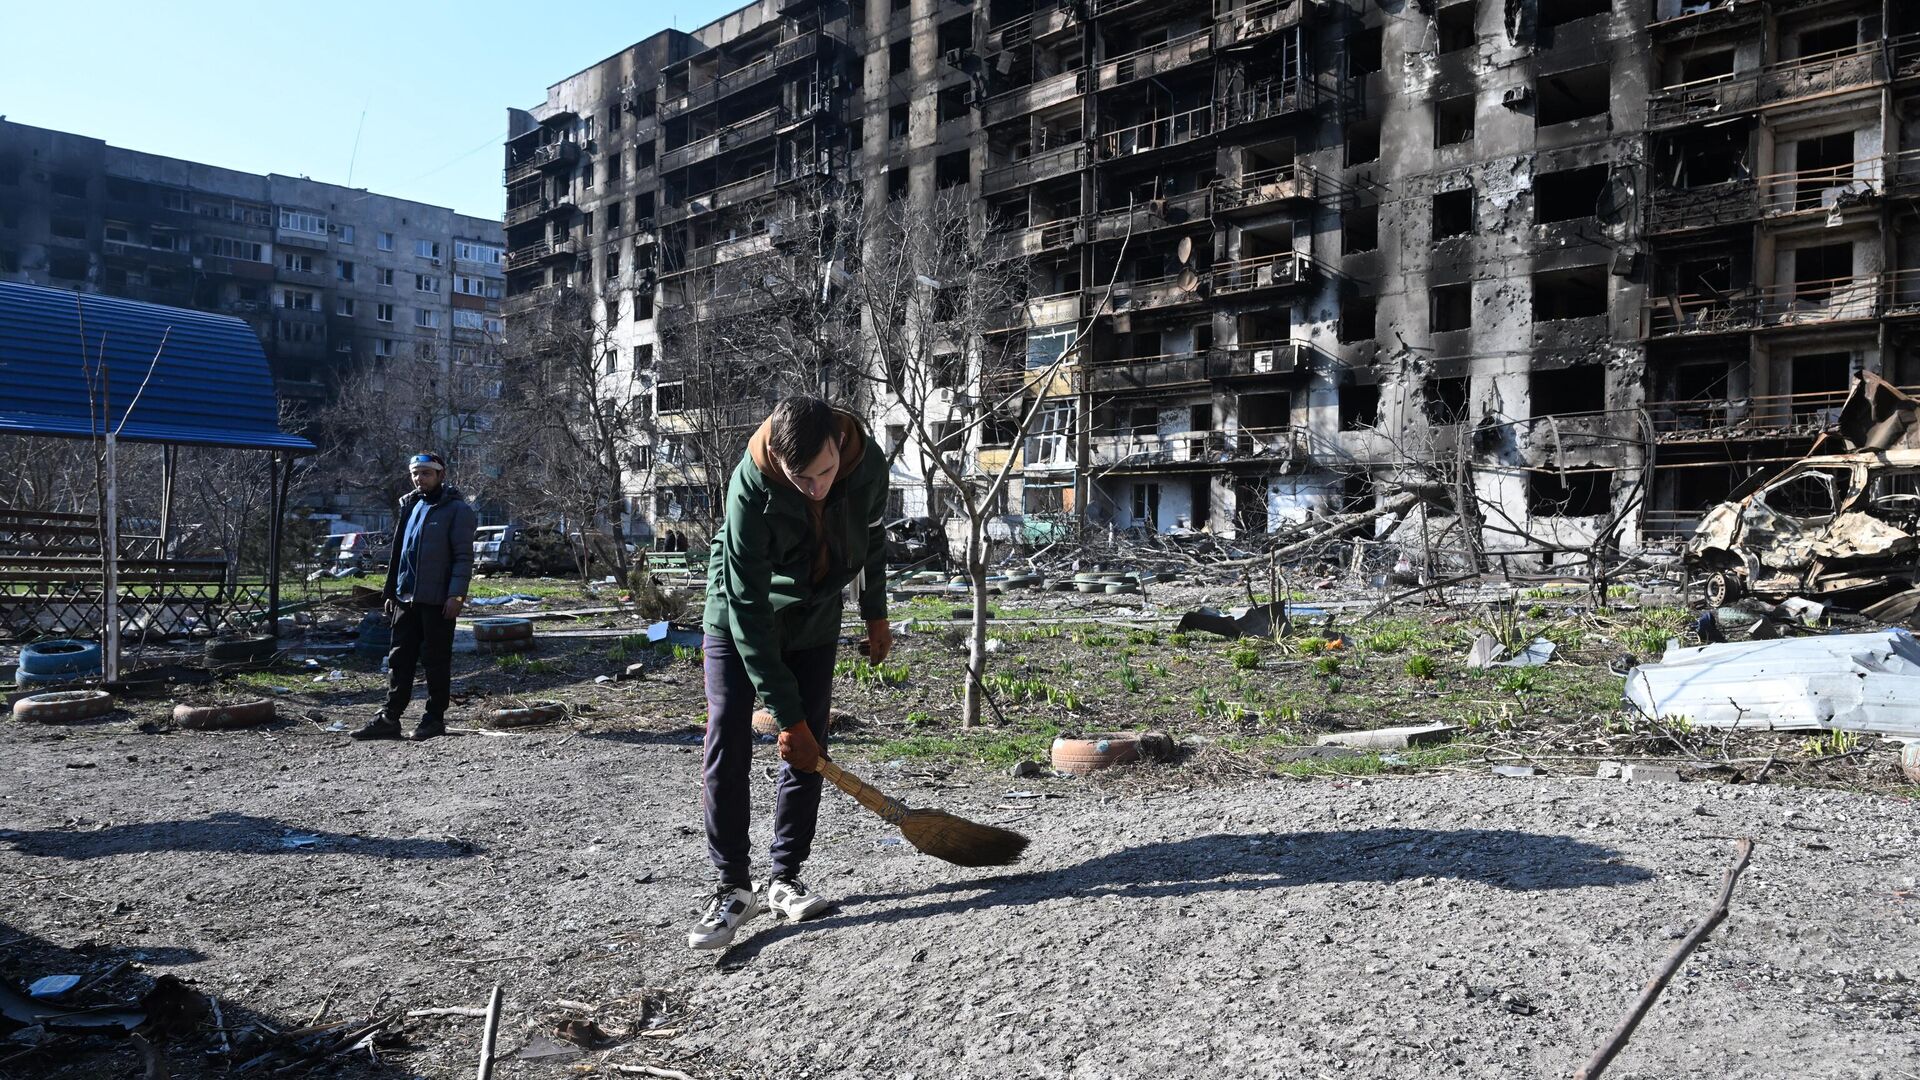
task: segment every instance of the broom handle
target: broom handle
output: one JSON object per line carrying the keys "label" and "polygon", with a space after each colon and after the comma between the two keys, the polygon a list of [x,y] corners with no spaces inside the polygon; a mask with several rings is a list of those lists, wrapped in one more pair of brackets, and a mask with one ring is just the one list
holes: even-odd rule
{"label": "broom handle", "polygon": [[890,823],[897,826],[906,818],[909,809],[870,784],[826,758],[819,759],[818,770],[821,775],[852,797],[863,806]]}

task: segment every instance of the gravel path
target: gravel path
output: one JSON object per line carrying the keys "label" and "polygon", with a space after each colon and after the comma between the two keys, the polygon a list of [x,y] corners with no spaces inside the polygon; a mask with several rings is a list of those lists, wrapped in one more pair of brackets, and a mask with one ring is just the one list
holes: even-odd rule
{"label": "gravel path", "polygon": [[[1023,864],[996,877],[920,858],[847,800],[831,793],[810,877],[839,909],[797,928],[763,918],[722,956],[689,953],[682,936],[707,877],[698,820],[695,740],[685,733],[543,733],[364,746],[299,725],[264,733],[142,735],[121,724],[56,732],[8,725],[0,743],[0,961],[54,946],[179,974],[244,1016],[297,1025],[325,1004],[330,1014],[481,1004],[494,981],[507,989],[500,1076],[561,1077],[586,1060],[519,1061],[531,1033],[551,1029],[555,1000],[650,999],[672,1037],[629,1040],[605,1060],[676,1067],[696,1077],[1543,1077],[1569,1074],[1601,1040],[1678,937],[1710,905],[1737,835],[1758,842],[1728,921],[1669,988],[1609,1077],[1916,1077],[1920,1058],[1920,806],[1892,799],[1787,789],[1543,779],[1443,778],[1286,782],[1143,795],[1133,786],[986,777],[944,783],[867,762],[871,778],[910,800],[1021,828],[1035,840]],[[337,1076],[471,1076],[480,1022],[457,1017],[408,1021],[409,1051]],[[130,1075],[131,1054],[16,1064],[20,1076]],[[174,1077],[225,1074],[195,1045],[172,1052]]]}

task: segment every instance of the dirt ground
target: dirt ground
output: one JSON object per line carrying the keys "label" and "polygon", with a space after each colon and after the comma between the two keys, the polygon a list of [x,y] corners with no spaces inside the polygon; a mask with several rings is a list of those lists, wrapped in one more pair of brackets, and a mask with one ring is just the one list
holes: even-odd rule
{"label": "dirt ground", "polygon": [[[1517,626],[1466,608],[1300,628],[1281,643],[1177,635],[1136,607],[1010,599],[999,609],[993,669],[1003,713],[971,732],[953,725],[958,655],[938,601],[903,606],[900,656],[885,669],[846,668],[838,697],[859,719],[836,731],[841,760],[904,798],[1027,832],[1031,850],[1008,872],[963,871],[916,855],[883,823],[829,791],[809,880],[838,906],[808,925],[757,920],[725,954],[694,954],[683,939],[709,875],[698,824],[699,672],[693,657],[618,636],[570,637],[547,621],[532,657],[458,657],[456,725],[499,701],[554,697],[572,708],[564,724],[411,744],[355,745],[339,730],[364,718],[381,692],[376,662],[297,648],[277,665],[78,725],[0,728],[0,976],[23,983],[50,973],[100,976],[86,1000],[129,1000],[168,973],[219,1003],[227,1044],[209,1014],[159,1042],[172,1077],[227,1076],[275,1045],[266,1033],[401,1014],[365,1048],[325,1060],[313,1074],[361,1078],[473,1076],[482,1021],[407,1011],[475,1007],[503,987],[500,1077],[616,1076],[618,1064],[700,1077],[1566,1076],[1599,1044],[1679,937],[1711,904],[1738,836],[1758,845],[1726,922],[1673,982],[1609,1077],[1917,1077],[1920,1039],[1920,805],[1882,743],[1716,736],[1623,716],[1608,661],[1663,639],[1686,614],[1648,601],[1605,613],[1543,595],[1518,604]],[[1181,758],[1084,779],[1007,776],[1005,765],[1041,756],[1055,732],[1168,729],[1188,748]],[[36,1045],[30,1033],[0,1039],[0,1078],[140,1077],[140,1057],[122,1041],[54,1039]],[[1463,731],[1441,747],[1321,760],[1301,753],[1319,732],[1446,718]],[[171,703],[267,693],[279,699],[281,720],[262,729],[208,734],[171,729]],[[1487,627],[1563,646],[1539,675],[1464,671],[1463,645]],[[1686,783],[1629,784],[1593,776],[1599,760],[1655,760],[1683,767]],[[609,1043],[586,1051],[554,1037],[565,1020],[594,1021]],[[1539,776],[1496,779],[1491,764],[1531,762]],[[638,661],[644,678],[594,683]],[[566,626],[622,629],[621,620],[593,617]]]}

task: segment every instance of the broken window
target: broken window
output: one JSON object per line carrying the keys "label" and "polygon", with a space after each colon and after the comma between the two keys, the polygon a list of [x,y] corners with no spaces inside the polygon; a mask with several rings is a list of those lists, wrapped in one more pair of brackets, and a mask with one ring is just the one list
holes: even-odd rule
{"label": "broken window", "polygon": [[1535,370],[1529,373],[1529,415],[1534,418],[1598,413],[1605,409],[1606,370],[1596,363],[1552,370]]}
{"label": "broken window", "polygon": [[1435,146],[1447,146],[1474,139],[1475,97],[1471,93],[1437,101],[1434,105]]}
{"label": "broken window", "polygon": [[1381,136],[1381,122],[1378,118],[1359,121],[1348,125],[1345,149],[1345,164],[1351,166],[1377,160],[1380,156]]}
{"label": "broken window", "polygon": [[1612,7],[1611,0],[1539,0],[1536,17],[1537,25],[1544,30],[1578,19],[1611,12]]}
{"label": "broken window", "polygon": [[1834,516],[1840,498],[1848,488],[1846,475],[1836,470],[1810,470],[1785,479],[1764,490],[1758,500],[1777,514],[1804,519],[1822,519]]}
{"label": "broken window", "polygon": [[1532,313],[1533,321],[1542,322],[1602,316],[1608,312],[1608,290],[1606,266],[1597,264],[1558,270],[1536,272],[1532,277],[1533,290]]}
{"label": "broken window", "polygon": [[1376,335],[1377,297],[1343,290],[1338,328],[1338,340],[1344,344],[1372,341]]}
{"label": "broken window", "polygon": [[1440,426],[1463,423],[1467,417],[1470,380],[1467,376],[1450,378],[1429,378],[1424,384],[1424,412],[1428,423]]}
{"label": "broken window", "polygon": [[1837,410],[1853,380],[1852,354],[1843,351],[1799,355],[1792,358],[1790,370],[1790,390],[1794,400],[1792,411],[1795,422],[1825,424],[1838,421]]}
{"label": "broken window", "polygon": [[1242,394],[1239,399],[1239,425],[1241,429],[1252,431],[1274,431],[1289,428],[1292,418],[1292,395],[1286,392]]}
{"label": "broken window", "polygon": [[1342,476],[1341,495],[1341,513],[1354,513],[1373,509],[1377,504],[1377,487],[1371,475],[1365,472],[1353,472]]}
{"label": "broken window", "polygon": [[964,52],[972,47],[972,17],[959,17],[940,24],[938,31],[938,49],[944,55],[957,51]]}
{"label": "broken window", "polygon": [[1860,42],[1858,20],[1849,18],[1845,21],[1803,31],[1798,35],[1793,55],[1797,59],[1807,59],[1854,51]]}
{"label": "broken window", "polygon": [[1468,329],[1472,324],[1471,301],[1471,283],[1463,283],[1435,286],[1429,289],[1430,303],[1430,330],[1434,333],[1442,333]]}
{"label": "broken window", "polygon": [[85,175],[58,173],[51,176],[50,185],[53,194],[75,198],[85,198],[87,183]]}
{"label": "broken window", "polygon": [[968,113],[967,95],[969,91],[961,85],[940,90],[937,97],[937,121],[942,123],[965,118]]}
{"label": "broken window", "polygon": [[1440,8],[1434,18],[1438,52],[1445,53],[1471,48],[1475,42],[1475,26],[1476,4],[1471,0]]}
{"label": "broken window", "polygon": [[1470,187],[1434,194],[1432,208],[1432,236],[1435,241],[1465,235],[1473,231],[1474,221],[1474,191]]}
{"label": "broken window", "polygon": [[1611,472],[1606,470],[1554,471],[1541,470],[1528,473],[1527,503],[1530,514],[1536,517],[1580,517],[1605,516],[1611,510]]}
{"label": "broken window", "polygon": [[1839,185],[1852,176],[1855,157],[1855,136],[1852,130],[1800,140],[1794,144],[1795,166],[1798,174],[1793,195],[1793,208],[1803,210],[1820,208],[1826,191]]}
{"label": "broken window", "polygon": [[907,73],[911,65],[910,40],[903,39],[890,44],[888,55],[888,76],[897,76]]}
{"label": "broken window", "polygon": [[889,139],[898,140],[906,138],[909,132],[910,116],[909,105],[901,104],[890,107],[888,114],[888,121]]}
{"label": "broken window", "polygon": [[47,257],[48,270],[52,277],[68,280],[84,280],[88,275],[89,261],[87,255],[64,252],[54,253],[50,252]]}
{"label": "broken window", "polygon": [[1534,181],[1536,224],[1546,224],[1595,216],[1608,179],[1608,167],[1603,164],[1589,167],[1537,174]]}
{"label": "broken window", "polygon": [[1339,428],[1343,431],[1363,430],[1377,425],[1379,418],[1380,388],[1377,384],[1369,385],[1350,384],[1341,387],[1339,395]]}
{"label": "broken window", "polygon": [[1690,55],[1681,59],[1679,68],[1680,84],[1690,84],[1728,76],[1733,74],[1736,54],[1734,49],[1726,48]]}
{"label": "broken window", "polygon": [[904,198],[908,191],[909,171],[904,168],[896,168],[887,171],[887,198],[892,199]]}
{"label": "broken window", "polygon": [[1348,36],[1346,43],[1349,77],[1356,77],[1378,72],[1382,69],[1383,49],[1383,27],[1373,26],[1358,31]]}
{"label": "broken window", "polygon": [[938,188],[945,189],[967,184],[969,180],[969,155],[965,149],[940,156],[936,161],[935,179]]}
{"label": "broken window", "polygon": [[1378,205],[1353,206],[1341,214],[1342,239],[1342,254],[1351,254],[1374,250],[1379,246],[1378,216],[1379,209]]}
{"label": "broken window", "polygon": [[1537,126],[1543,127],[1593,116],[1605,115],[1609,112],[1610,68],[1606,63],[1543,76],[1537,79],[1535,99],[1537,103],[1536,120]]}
{"label": "broken window", "polygon": [[1824,304],[1832,297],[1835,286],[1852,278],[1853,244],[1842,243],[1799,248],[1793,252],[1794,270],[1793,300],[1811,304]]}

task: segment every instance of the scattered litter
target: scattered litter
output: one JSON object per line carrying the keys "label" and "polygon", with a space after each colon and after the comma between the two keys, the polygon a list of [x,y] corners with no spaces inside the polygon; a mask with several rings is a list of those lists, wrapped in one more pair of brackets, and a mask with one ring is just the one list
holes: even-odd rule
{"label": "scattered litter", "polygon": [[1545,639],[1537,639],[1510,659],[1494,661],[1489,666],[1513,668],[1540,666],[1549,662],[1555,653],[1556,647],[1552,642]]}
{"label": "scattered litter", "polygon": [[324,731],[336,733],[349,731],[348,726],[342,721],[336,720],[322,728]]}
{"label": "scattered litter", "polygon": [[547,1061],[562,1060],[580,1056],[583,1052],[580,1047],[561,1042],[543,1033],[533,1033],[517,1057],[524,1061]]}
{"label": "scattered litter", "polygon": [[322,841],[319,836],[311,834],[288,834],[281,839],[281,847],[289,849],[298,849],[317,845]]}
{"label": "scattered litter", "polygon": [[1621,780],[1630,783],[1678,783],[1683,780],[1677,767],[1653,765],[1640,763],[1628,763],[1621,768]]}
{"label": "scattered litter", "polygon": [[472,598],[467,602],[469,606],[483,607],[500,606],[515,603],[531,602],[536,603],[540,601],[540,597],[529,594],[510,594],[501,596]]}
{"label": "scattered litter", "polygon": [[1622,775],[1623,768],[1621,763],[1610,761],[1602,761],[1597,764],[1595,770],[1595,777],[1603,779],[1616,779]]}
{"label": "scattered litter", "polygon": [[885,848],[901,846],[905,844],[905,840],[899,836],[887,836],[879,838],[877,842],[877,846]]}
{"label": "scattered litter", "polygon": [[[1184,614],[1176,629],[1182,632],[1198,630],[1217,634],[1234,640],[1242,636],[1271,636],[1276,623],[1283,628],[1288,624],[1287,604],[1282,600],[1262,605],[1230,608],[1225,614],[1211,607],[1202,606]],[[1296,614],[1306,614],[1308,609],[1295,609]]]}
{"label": "scattered litter", "polygon": [[1401,749],[1449,740],[1462,729],[1456,725],[1432,724],[1428,725],[1406,726],[1333,733],[1320,736],[1316,743],[1321,746],[1337,746],[1378,749]]}
{"label": "scattered litter", "polygon": [[595,677],[594,682],[597,684],[608,684],[615,681],[614,677],[602,674]]}
{"label": "scattered litter", "polygon": [[1015,778],[1027,778],[1041,775],[1046,771],[1044,766],[1039,762],[1031,760],[1027,760],[1016,763],[1010,770],[1010,774]]}
{"label": "scattered litter", "polygon": [[1466,662],[1467,668],[1475,670],[1484,669],[1492,665],[1505,651],[1505,647],[1491,633],[1482,633],[1471,646]]}
{"label": "scattered litter", "polygon": [[1780,603],[1779,608],[1783,614],[1798,620],[1803,624],[1811,626],[1817,624],[1827,611],[1825,605],[1800,597],[1790,597]]}
{"label": "scattered litter", "polygon": [[1831,635],[1670,649],[1658,664],[1644,664],[1634,669],[1627,682],[1626,698],[1650,718],[1686,717],[1694,724],[1718,728],[1735,727],[1786,729],[1817,727],[1920,736],[1920,645],[1907,630],[1894,629],[1875,633]]}
{"label": "scattered litter", "polygon": [[1492,774],[1501,777],[1524,778],[1536,776],[1538,771],[1534,766],[1526,765],[1496,764],[1491,767]]}
{"label": "scattered litter", "polygon": [[1325,760],[1357,757],[1361,756],[1359,751],[1350,747],[1334,745],[1317,745],[1313,746],[1297,746],[1280,748],[1273,753],[1274,759],[1281,762],[1289,762],[1313,760]]}
{"label": "scattered litter", "polygon": [[56,998],[74,989],[81,981],[81,976],[68,974],[41,977],[28,986],[28,994],[32,997],[42,999]]}
{"label": "scattered litter", "polygon": [[332,669],[324,674],[315,676],[312,681],[316,683],[345,681],[346,675],[342,669]]}

